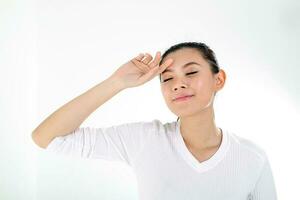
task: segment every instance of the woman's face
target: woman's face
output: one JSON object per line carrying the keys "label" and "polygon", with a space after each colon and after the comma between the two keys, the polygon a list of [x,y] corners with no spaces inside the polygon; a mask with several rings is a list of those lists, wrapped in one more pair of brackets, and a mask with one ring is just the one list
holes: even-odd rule
{"label": "woman's face", "polygon": [[[174,61],[161,75],[161,90],[166,103],[170,110],[176,115],[180,117],[192,115],[209,107],[212,106],[213,101],[215,92],[222,88],[225,78],[225,73],[221,68],[219,74],[212,74],[209,64],[201,55],[196,49],[187,48],[181,49],[171,53],[164,58],[164,61],[171,57]],[[193,95],[192,97],[184,101],[174,101],[173,99],[182,95]],[[195,64],[190,64],[185,67],[183,66],[191,62]]]}

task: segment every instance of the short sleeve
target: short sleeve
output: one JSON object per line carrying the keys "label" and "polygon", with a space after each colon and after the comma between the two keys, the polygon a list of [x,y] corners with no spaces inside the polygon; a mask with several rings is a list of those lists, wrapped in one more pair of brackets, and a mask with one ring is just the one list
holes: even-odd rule
{"label": "short sleeve", "polygon": [[261,173],[251,194],[252,197],[251,200],[277,200],[277,196],[275,184],[271,168],[269,160],[267,156],[265,154],[265,161],[261,171]]}
{"label": "short sleeve", "polygon": [[91,159],[103,159],[111,161],[121,161],[131,166],[136,158],[143,149],[144,145],[151,140],[153,133],[155,120],[147,122],[143,121],[121,124],[103,128],[87,127],[81,127],[76,129],[68,135],[55,137],[47,146],[46,151],[53,152],[59,154]]}

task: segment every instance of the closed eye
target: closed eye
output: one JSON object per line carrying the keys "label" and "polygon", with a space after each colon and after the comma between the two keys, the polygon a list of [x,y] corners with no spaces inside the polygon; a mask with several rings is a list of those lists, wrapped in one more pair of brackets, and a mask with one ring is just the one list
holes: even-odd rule
{"label": "closed eye", "polygon": [[[187,73],[187,75],[194,74],[198,72],[199,71],[195,71],[193,72]],[[167,82],[169,80],[173,78],[169,78],[167,79],[166,79],[162,82]]]}
{"label": "closed eye", "polygon": [[193,74],[199,72],[197,71],[193,71],[195,72],[186,73],[189,74]]}

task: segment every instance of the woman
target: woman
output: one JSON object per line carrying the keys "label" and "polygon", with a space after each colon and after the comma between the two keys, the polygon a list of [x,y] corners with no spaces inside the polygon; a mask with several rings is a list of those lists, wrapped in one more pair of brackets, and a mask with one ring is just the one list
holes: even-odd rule
{"label": "woman", "polygon": [[[170,47],[162,56],[157,52],[154,60],[150,54],[140,55],[124,64],[110,77],[60,108],[50,116],[33,131],[32,137],[37,145],[50,151],[63,154],[95,159],[103,159],[124,162],[132,167],[137,177],[139,193],[139,199],[160,200],[175,199],[236,200],[247,199],[276,200],[277,196],[269,160],[264,150],[253,142],[216,126],[214,119],[214,113],[213,104],[216,93],[223,88],[226,78],[225,71],[219,68],[214,52],[205,43],[185,42]],[[117,93],[127,88],[139,86],[152,79],[159,74],[162,94],[169,109],[178,117],[177,121],[163,124],[157,119],[148,122],[142,121],[100,128],[84,127],[78,127],[97,108]]]}

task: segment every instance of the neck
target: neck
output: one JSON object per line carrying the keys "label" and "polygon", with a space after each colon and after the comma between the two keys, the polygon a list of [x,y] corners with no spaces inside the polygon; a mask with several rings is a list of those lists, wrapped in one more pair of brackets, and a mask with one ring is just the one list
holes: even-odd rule
{"label": "neck", "polygon": [[209,109],[205,109],[199,114],[183,117],[180,118],[180,131],[185,142],[187,146],[193,149],[201,150],[207,148],[216,147],[220,145],[222,136],[221,131],[221,129],[217,128],[215,122],[214,117],[214,113],[212,107],[207,108]]}

